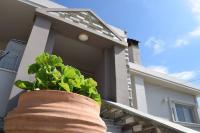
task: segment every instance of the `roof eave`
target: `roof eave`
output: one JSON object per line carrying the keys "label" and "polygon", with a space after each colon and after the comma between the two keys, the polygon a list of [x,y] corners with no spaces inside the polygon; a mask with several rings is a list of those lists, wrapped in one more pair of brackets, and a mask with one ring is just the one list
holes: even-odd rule
{"label": "roof eave", "polygon": [[[146,78],[146,79],[153,80],[160,82],[165,84],[170,86],[170,89],[172,89],[183,92],[193,95],[198,96],[200,96],[200,90],[196,87],[186,83],[184,83],[176,79],[165,74],[162,74],[154,71],[148,70],[145,68],[141,66],[137,65],[133,63],[129,63],[129,68],[130,72],[131,72],[135,74],[140,75]],[[181,89],[178,89],[179,88]]]}

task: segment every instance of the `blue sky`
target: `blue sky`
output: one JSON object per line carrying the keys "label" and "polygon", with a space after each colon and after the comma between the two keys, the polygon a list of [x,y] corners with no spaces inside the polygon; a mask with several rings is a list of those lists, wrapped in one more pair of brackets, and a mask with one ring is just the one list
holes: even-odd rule
{"label": "blue sky", "polygon": [[66,0],[55,0],[56,2],[71,8],[88,8],[92,10],[107,23],[111,24],[124,30],[128,32],[128,36],[135,39],[140,41],[141,54],[142,58],[142,64],[147,67],[154,70],[168,74],[183,80],[186,82],[194,84],[200,86],[200,63],[199,59],[200,57],[200,0],[132,0]]}

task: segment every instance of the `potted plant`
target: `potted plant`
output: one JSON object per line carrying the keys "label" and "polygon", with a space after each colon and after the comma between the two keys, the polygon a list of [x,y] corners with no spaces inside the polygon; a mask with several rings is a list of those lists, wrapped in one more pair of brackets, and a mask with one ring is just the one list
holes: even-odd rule
{"label": "potted plant", "polygon": [[28,70],[28,74],[35,74],[35,78],[34,82],[17,80],[15,83],[15,85],[20,88],[28,91],[20,95],[17,107],[13,111],[9,112],[5,120],[4,129],[6,133],[59,133],[106,133],[106,128],[105,124],[102,120],[99,115],[100,111],[101,99],[99,94],[96,89],[97,85],[96,81],[91,78],[86,78],[81,74],[79,70],[75,68],[70,66],[64,65],[62,59],[55,55],[51,55],[44,53],[35,59],[35,63],[29,66]]}

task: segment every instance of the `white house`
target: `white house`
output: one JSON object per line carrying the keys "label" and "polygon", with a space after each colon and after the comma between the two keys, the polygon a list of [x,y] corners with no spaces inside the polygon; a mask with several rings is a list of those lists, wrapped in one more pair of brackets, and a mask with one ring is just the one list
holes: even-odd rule
{"label": "white house", "polygon": [[137,40],[129,39],[123,30],[110,25],[101,20],[95,13],[87,9],[70,9],[48,0],[1,0],[0,3],[0,128],[2,128],[3,120],[7,113],[15,107],[18,101],[18,97],[22,91],[13,85],[15,79],[33,80],[27,73],[27,67],[34,62],[35,57],[44,52],[61,56],[65,64],[68,64],[78,68],[87,76],[93,77],[98,83],[98,88],[104,100],[102,107],[101,116],[105,121],[108,128],[108,132],[117,133],[129,133],[136,132],[144,133],[148,132],[163,133],[199,133],[195,130],[200,130],[200,121],[198,111],[197,98],[200,94],[199,89],[166,75],[146,69],[142,65],[140,59],[139,45]]}
{"label": "white house", "polygon": [[[129,55],[130,59],[129,65],[129,69],[131,76],[131,80],[133,93],[134,103],[134,107],[144,112],[172,121],[191,128],[199,130],[199,120],[198,107],[197,98],[199,95],[199,89],[191,85],[184,83],[184,82],[165,74],[164,74],[150,70],[142,66],[139,61],[140,60],[139,56],[139,52],[133,52],[139,48],[137,47],[133,46],[129,48]],[[136,41],[132,40],[129,40],[129,44],[132,44]]]}

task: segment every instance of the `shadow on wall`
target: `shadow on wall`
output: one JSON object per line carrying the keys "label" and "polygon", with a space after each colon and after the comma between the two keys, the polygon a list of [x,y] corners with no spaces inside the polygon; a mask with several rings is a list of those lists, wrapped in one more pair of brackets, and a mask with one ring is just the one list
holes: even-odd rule
{"label": "shadow on wall", "polygon": [[7,107],[6,112],[8,112],[15,108],[17,106],[18,100],[20,95],[26,91],[24,89],[23,91],[19,93],[19,94],[15,96],[11,99],[9,101]]}

